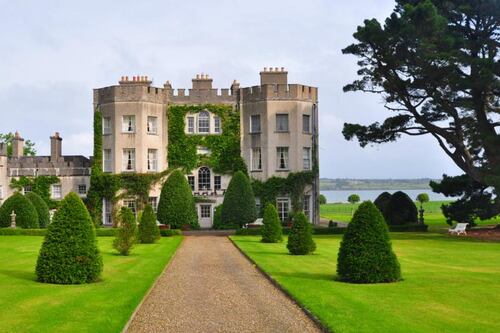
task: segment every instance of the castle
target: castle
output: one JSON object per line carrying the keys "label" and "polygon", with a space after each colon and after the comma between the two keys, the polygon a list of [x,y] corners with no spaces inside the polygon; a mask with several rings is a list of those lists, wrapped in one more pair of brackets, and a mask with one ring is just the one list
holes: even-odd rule
{"label": "castle", "polygon": [[[237,140],[235,149],[252,179],[264,182],[274,177],[286,178],[291,173],[309,173],[314,175],[312,180],[300,189],[300,207],[314,224],[319,223],[319,186],[317,146],[318,134],[318,88],[297,84],[288,84],[288,73],[282,68],[265,68],[260,73],[260,86],[242,87],[235,79],[229,88],[219,90],[212,87],[212,78],[202,73],[193,78],[191,89],[174,89],[168,80],[162,87],[154,87],[147,76],[122,77],[117,85],[94,89],[94,110],[102,114],[102,172],[113,174],[152,174],[164,171],[171,167],[183,167],[194,195],[203,200],[196,200],[200,226],[205,229],[212,226],[215,207],[222,203],[232,172],[231,167],[218,167],[213,161],[228,160],[228,148],[219,148],[225,140],[231,140],[224,131],[234,131]],[[13,192],[9,187],[10,179],[24,175],[52,174],[61,178],[61,184],[52,184],[52,195],[56,199],[73,190],[83,196],[89,185],[90,161],[82,156],[62,156],[61,151],[61,139],[57,133],[51,139],[51,157],[22,157],[22,139],[17,135],[12,145],[15,151],[10,158],[0,151],[0,200]],[[114,205],[126,205],[134,211],[138,209],[136,198],[126,197],[117,202],[103,198],[102,220],[104,224],[112,224]],[[290,193],[281,193],[274,199],[280,218],[286,222],[293,203]],[[174,158],[175,148],[185,155],[195,146],[196,164],[183,164]],[[183,107],[181,135],[174,136],[173,116],[179,106]],[[149,188],[149,202],[156,210],[161,190],[161,182]],[[236,126],[231,127],[224,123],[230,119],[225,113],[238,116]],[[261,199],[256,195],[256,205],[260,207]]]}

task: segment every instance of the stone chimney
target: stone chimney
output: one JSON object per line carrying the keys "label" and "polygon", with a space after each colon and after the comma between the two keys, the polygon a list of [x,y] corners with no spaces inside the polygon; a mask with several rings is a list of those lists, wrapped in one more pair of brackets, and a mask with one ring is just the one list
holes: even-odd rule
{"label": "stone chimney", "polygon": [[22,157],[24,154],[24,140],[20,135],[18,131],[17,130],[12,141],[12,157],[17,158]]}
{"label": "stone chimney", "polygon": [[56,162],[60,160],[62,156],[62,139],[59,134],[60,133],[56,131],[54,135],[50,137],[51,143],[51,160],[52,162]]}
{"label": "stone chimney", "polygon": [[213,79],[211,78],[206,74],[201,73],[203,74],[198,74],[195,76],[197,77],[192,79],[192,89],[195,90],[204,90],[204,89],[208,90],[212,89],[212,85]]}
{"label": "stone chimney", "polygon": [[264,70],[260,72],[261,81],[261,85],[272,84],[287,84],[287,76],[288,72],[282,67],[281,68],[275,67],[274,70],[271,66],[270,68],[264,67]]}
{"label": "stone chimney", "polygon": [[231,85],[231,92],[233,96],[240,88],[240,83],[235,79],[234,79]]}

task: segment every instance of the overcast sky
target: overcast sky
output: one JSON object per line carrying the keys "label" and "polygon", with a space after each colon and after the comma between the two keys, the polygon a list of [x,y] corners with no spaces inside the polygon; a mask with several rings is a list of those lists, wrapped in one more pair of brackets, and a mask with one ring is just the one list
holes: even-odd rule
{"label": "overcast sky", "polygon": [[357,143],[344,141],[341,131],[344,122],[368,123],[385,118],[389,113],[384,108],[379,97],[362,93],[342,93],[342,86],[356,78],[356,58],[341,54],[341,49],[353,41],[352,34],[365,18],[383,19],[390,14],[395,2],[390,0],[370,0],[348,1],[341,0],[275,1],[266,0],[226,1],[88,1],[0,1],[0,133],[18,130],[24,138],[33,139],[40,154],[49,154],[49,135],[58,130],[63,138],[63,153],[90,155],[92,151],[92,89],[116,84],[121,75],[147,75],[153,78],[153,85],[160,86],[169,79],[175,88],[189,88],[194,74],[204,72],[214,77],[214,88],[228,88],[233,79],[238,79],[242,86],[258,85],[260,71],[264,66],[285,67],[289,73],[289,83],[301,83],[319,87],[320,135],[320,177],[339,178],[405,178],[440,177],[443,173],[458,174],[458,170],[430,137],[406,138],[394,143],[361,149]]}

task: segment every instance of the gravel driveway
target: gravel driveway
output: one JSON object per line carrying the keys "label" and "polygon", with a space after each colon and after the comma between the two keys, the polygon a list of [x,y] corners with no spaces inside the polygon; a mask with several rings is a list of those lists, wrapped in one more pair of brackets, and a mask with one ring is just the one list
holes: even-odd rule
{"label": "gravel driveway", "polygon": [[184,240],[166,271],[159,279],[157,284],[139,309],[129,326],[127,332],[320,332],[303,311],[278,290],[251,265],[226,237],[206,236],[187,236]]}

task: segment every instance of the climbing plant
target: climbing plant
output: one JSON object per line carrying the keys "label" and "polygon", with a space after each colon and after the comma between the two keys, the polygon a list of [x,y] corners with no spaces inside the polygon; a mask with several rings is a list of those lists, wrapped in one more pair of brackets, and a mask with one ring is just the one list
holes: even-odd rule
{"label": "climbing plant", "polygon": [[46,202],[47,206],[51,209],[57,208],[57,201],[51,200],[51,193],[50,189],[52,184],[60,183],[60,179],[55,176],[42,176],[30,177],[22,176],[18,179],[12,178],[10,185],[11,188],[21,191],[24,187],[29,186],[31,187],[31,191],[37,194]]}

